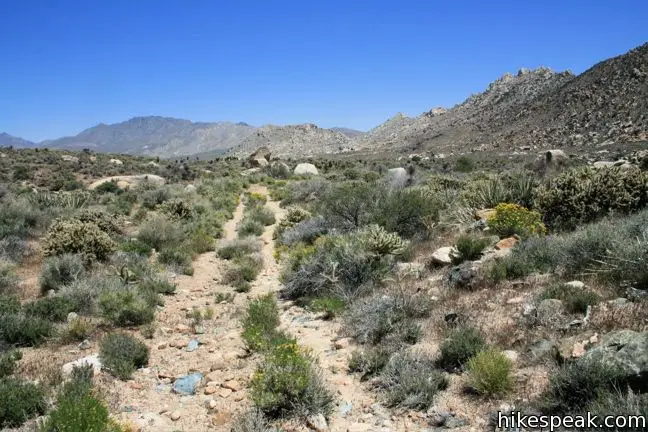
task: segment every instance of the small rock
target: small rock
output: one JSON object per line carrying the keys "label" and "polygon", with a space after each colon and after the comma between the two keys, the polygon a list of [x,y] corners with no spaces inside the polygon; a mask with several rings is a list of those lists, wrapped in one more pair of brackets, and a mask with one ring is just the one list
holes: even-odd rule
{"label": "small rock", "polygon": [[70,374],[75,366],[91,365],[96,376],[101,372],[102,364],[98,354],[93,354],[88,356],[87,356],[68,363],[64,364],[62,368],[63,375],[66,376]]}
{"label": "small rock", "polygon": [[519,354],[516,351],[512,350],[507,350],[503,351],[503,353],[512,363],[516,364],[519,358]]}
{"label": "small rock", "polygon": [[347,427],[347,432],[366,432],[371,430],[371,426],[369,424],[363,423],[354,423]]}
{"label": "small rock", "polygon": [[213,410],[217,408],[218,404],[215,400],[211,399],[210,399],[207,404],[207,408],[211,410]]}
{"label": "small rock", "polygon": [[91,343],[86,339],[85,339],[76,347],[81,350],[86,350],[90,348],[91,347]]}
{"label": "small rock", "polygon": [[353,408],[353,404],[351,402],[345,401],[340,410],[340,413],[341,417],[345,417],[347,415],[351,412]]}
{"label": "small rock", "polygon": [[319,413],[319,414],[309,416],[306,421],[308,426],[312,429],[317,432],[324,432],[328,430],[328,425],[326,419],[323,414]]}
{"label": "small rock", "polygon": [[143,387],[143,385],[141,383],[132,381],[134,382],[132,382],[129,384],[130,388],[137,390],[141,390]]}
{"label": "small rock", "polygon": [[196,339],[191,339],[187,345],[187,349],[186,347],[187,352],[192,352],[198,349],[199,345],[199,341]]}
{"label": "small rock", "polygon": [[179,378],[174,382],[173,389],[174,392],[179,394],[186,395],[191,395],[195,394],[197,388],[200,384],[203,378],[203,373],[194,373]]}
{"label": "small rock", "polygon": [[158,344],[157,349],[159,350],[166,349],[168,345],[166,342],[161,342],[163,343]]}
{"label": "small rock", "polygon": [[552,358],[556,358],[558,351],[556,343],[545,339],[542,339],[532,344],[529,348],[529,352],[533,360],[544,360]]}
{"label": "small rock", "polygon": [[229,380],[227,381],[226,381],[221,385],[223,388],[232,390],[234,392],[238,391],[242,388],[239,382],[235,380]]}
{"label": "small rock", "polygon": [[231,389],[222,388],[218,390],[217,395],[222,398],[226,398],[230,396],[233,392]]}
{"label": "small rock", "polygon": [[620,297],[622,298],[619,298],[608,301],[608,303],[614,307],[619,308],[625,307],[629,302],[628,299],[624,298]]}
{"label": "small rock", "polygon": [[581,282],[583,281],[573,280],[575,281],[571,281],[564,284],[567,286],[576,289],[581,289],[585,288],[585,283]]}
{"label": "small rock", "polygon": [[491,218],[496,214],[496,210],[494,209],[481,209],[483,210],[479,210],[475,211],[475,218],[479,220],[486,220],[486,221]]}
{"label": "small rock", "polygon": [[523,303],[524,301],[524,297],[520,296],[509,299],[506,303],[509,304],[516,304]]}
{"label": "small rock", "polygon": [[182,324],[178,324],[175,328],[176,332],[185,334],[191,332],[191,328],[189,326]]}
{"label": "small rock", "polygon": [[173,411],[170,415],[171,420],[176,421],[180,419],[181,417],[181,413],[178,411]]}
{"label": "small rock", "polygon": [[77,313],[75,312],[69,312],[67,316],[67,322],[70,323],[79,319],[79,317]]}
{"label": "small rock", "polygon": [[217,392],[217,388],[210,386],[209,386],[204,389],[204,394],[207,395],[211,395]]}
{"label": "small rock", "polygon": [[441,265],[448,265],[452,264],[452,254],[455,247],[449,246],[447,247],[443,247],[438,249],[433,252],[431,256],[431,260],[434,264]]}
{"label": "small rock", "polygon": [[220,356],[213,360],[210,366],[210,371],[221,371],[227,369],[227,364],[223,358]]}
{"label": "small rock", "polygon": [[514,237],[511,237],[503,239],[496,243],[495,248],[495,249],[500,250],[510,249],[514,247],[518,242],[518,239]]}

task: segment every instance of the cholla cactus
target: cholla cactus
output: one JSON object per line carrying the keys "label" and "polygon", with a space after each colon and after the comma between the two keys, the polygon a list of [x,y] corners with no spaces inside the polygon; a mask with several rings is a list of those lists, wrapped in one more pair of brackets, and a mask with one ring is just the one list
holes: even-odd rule
{"label": "cholla cactus", "polygon": [[378,225],[370,225],[365,231],[363,237],[364,246],[367,251],[381,256],[388,255],[399,255],[404,253],[409,243],[406,241],[401,239],[398,234],[388,232],[382,227]]}
{"label": "cholla cactus", "polygon": [[77,219],[57,219],[51,226],[43,241],[43,251],[46,256],[58,255],[66,253],[78,253],[83,255],[85,260],[89,262],[96,260],[102,261],[107,259],[110,254],[116,249],[116,245],[107,233],[101,230],[96,224],[89,222],[83,222]]}
{"label": "cholla cactus", "polygon": [[172,199],[160,204],[157,208],[158,210],[170,218],[175,220],[188,219],[193,218],[194,214],[194,209],[188,204],[184,201],[180,199]]}

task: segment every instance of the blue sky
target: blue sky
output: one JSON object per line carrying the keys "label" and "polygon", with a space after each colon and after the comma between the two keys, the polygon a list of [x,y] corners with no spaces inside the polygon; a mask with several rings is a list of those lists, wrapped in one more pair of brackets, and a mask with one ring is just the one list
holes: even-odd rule
{"label": "blue sky", "polygon": [[326,127],[343,126],[367,130],[400,111],[413,116],[436,106],[451,106],[480,91],[505,72],[544,65],[557,70],[570,69],[578,74],[597,62],[619,54],[648,41],[648,0],[444,1],[338,1],[98,0],[0,0],[0,130],[33,141],[73,134],[98,123],[114,123],[139,115],[162,115],[201,121],[232,120],[255,124],[292,124],[310,122]]}

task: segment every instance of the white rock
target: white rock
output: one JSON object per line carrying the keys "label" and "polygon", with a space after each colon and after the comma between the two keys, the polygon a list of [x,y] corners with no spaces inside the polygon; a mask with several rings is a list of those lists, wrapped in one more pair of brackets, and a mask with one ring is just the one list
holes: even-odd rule
{"label": "white rock", "polygon": [[318,175],[318,171],[316,167],[312,164],[308,163],[300,163],[295,167],[294,172],[295,175]]}
{"label": "white rock", "polygon": [[575,289],[581,289],[585,288],[585,284],[581,281],[576,280],[568,282],[565,285]]}
{"label": "white rock", "polygon": [[116,165],[123,165],[123,162],[121,160],[117,159],[110,159],[109,163]]}
{"label": "white rock", "polygon": [[81,366],[85,364],[92,366],[94,371],[95,375],[101,372],[102,364],[99,358],[99,354],[91,354],[91,355],[81,358],[63,365],[62,371],[65,376],[70,375],[72,371],[75,366]]}
{"label": "white rock", "polygon": [[442,247],[433,252],[431,258],[434,263],[441,265],[448,265],[452,263],[452,259],[451,257],[455,247],[449,246],[447,247]]}

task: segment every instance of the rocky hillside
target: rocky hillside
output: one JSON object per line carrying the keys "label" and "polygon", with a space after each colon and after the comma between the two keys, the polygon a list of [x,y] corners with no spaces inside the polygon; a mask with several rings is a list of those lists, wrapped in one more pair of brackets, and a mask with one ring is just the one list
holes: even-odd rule
{"label": "rocky hillside", "polygon": [[330,129],[324,129],[312,124],[304,124],[279,127],[272,125],[264,126],[258,129],[237,146],[231,149],[229,153],[235,156],[247,156],[259,147],[268,147],[273,155],[282,157],[293,156],[303,157],[318,154],[329,154],[352,150],[354,145],[349,137],[341,132]]}
{"label": "rocky hillside", "polygon": [[210,150],[226,149],[241,141],[254,131],[254,127],[241,123],[222,122],[210,123],[193,122],[186,120],[155,116],[136,117],[124,122],[109,125],[101,124],[85,130],[73,137],[66,137],[51,141],[42,142],[44,146],[56,148],[76,149],[89,148],[97,151],[168,157],[194,154]]}
{"label": "rocky hillside", "polygon": [[18,148],[24,148],[33,147],[37,145],[30,141],[17,137],[15,137],[6,133],[0,133],[0,147],[8,147],[12,146]]}
{"label": "rocky hillside", "polygon": [[482,93],[471,96],[462,103],[449,110],[436,108],[415,118],[408,118],[399,114],[357,140],[358,147],[365,149],[386,148],[408,150],[431,150],[436,152],[497,149],[508,150],[526,146],[539,148],[593,145],[616,141],[638,141],[648,139],[648,43],[623,55],[600,63],[578,76],[565,72],[556,73],[547,68],[533,70],[521,69],[516,75],[506,74],[494,82]]}

